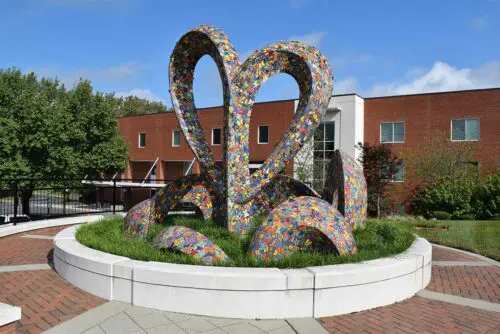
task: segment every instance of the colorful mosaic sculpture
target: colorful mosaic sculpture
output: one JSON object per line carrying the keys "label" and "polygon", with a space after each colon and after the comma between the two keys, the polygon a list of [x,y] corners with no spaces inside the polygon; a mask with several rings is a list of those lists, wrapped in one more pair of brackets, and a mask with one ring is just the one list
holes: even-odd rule
{"label": "colorful mosaic sculpture", "polygon": [[[329,62],[315,48],[298,42],[279,42],[254,52],[241,66],[237,54],[228,38],[222,31],[211,26],[201,26],[185,34],[176,45],[170,60],[170,90],[172,102],[181,128],[187,141],[204,170],[217,195],[223,198],[220,202],[227,205],[227,224],[230,231],[244,234],[249,228],[251,203],[262,187],[269,183],[295,155],[312,135],[318,125],[331,97],[333,85],[333,79]],[[249,131],[251,111],[256,96],[262,84],[277,73],[287,73],[297,81],[300,91],[299,103],[292,122],[284,136],[267,159],[257,171],[250,175],[249,170]],[[194,103],[193,90],[193,77],[196,64],[203,55],[210,55],[214,60],[221,75],[224,98],[225,141],[226,151],[224,172],[217,166],[200,124]]]}
{"label": "colorful mosaic sculpture", "polygon": [[[183,177],[158,192],[154,197],[135,206],[126,216],[124,231],[132,236],[146,238],[149,224],[162,223],[170,209],[181,201],[190,201],[200,208],[205,219],[211,218],[217,223],[240,235],[250,232],[252,217],[259,215],[269,215],[266,222],[257,229],[250,251],[257,257],[267,260],[281,258],[299,250],[323,246],[342,255],[356,253],[356,248],[350,226],[361,226],[366,212],[366,192],[364,180],[356,164],[340,153],[334,164],[342,170],[332,174],[338,194],[339,210],[346,215],[346,220],[334,206],[320,199],[318,194],[300,181],[278,174],[312,136],[319,123],[332,95],[333,79],[329,62],[315,48],[298,42],[279,42],[254,52],[242,65],[228,37],[220,30],[211,26],[200,26],[186,33],[177,43],[171,56],[169,69],[171,98],[179,124],[189,145],[201,166],[202,175]],[[252,107],[260,87],[271,77],[280,73],[287,73],[295,79],[300,89],[299,102],[291,124],[266,161],[253,174],[249,173],[249,131]],[[193,89],[194,70],[199,59],[206,55],[212,56],[221,76],[224,98],[224,167],[218,166],[200,124],[194,102]],[[179,250],[199,258],[206,263],[228,260],[227,255],[203,235],[187,228],[176,226],[162,231],[155,241],[158,246]]]}
{"label": "colorful mosaic sculpture", "polygon": [[159,232],[154,241],[155,247],[171,249],[191,256],[205,264],[214,264],[218,262],[222,263],[232,261],[221,248],[216,245],[204,235],[192,229],[182,226],[171,226]]}
{"label": "colorful mosaic sculpture", "polygon": [[327,237],[338,254],[343,255],[352,254],[357,251],[350,227],[345,222],[344,218],[335,208],[325,201],[314,197],[299,197],[293,200],[283,203],[273,210],[263,224],[257,228],[250,249],[251,254],[262,260],[277,260],[300,250],[306,249],[313,245],[315,240],[321,239],[319,233]]}
{"label": "colorful mosaic sculpture", "polygon": [[351,226],[352,229],[361,228],[367,215],[367,193],[365,177],[361,168],[354,160],[343,151],[336,150],[330,163],[324,189],[322,196],[325,200],[334,205],[345,218],[347,223]]}

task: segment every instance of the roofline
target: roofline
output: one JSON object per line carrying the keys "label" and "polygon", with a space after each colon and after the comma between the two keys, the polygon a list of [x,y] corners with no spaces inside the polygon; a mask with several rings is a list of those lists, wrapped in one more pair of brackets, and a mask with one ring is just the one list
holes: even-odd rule
{"label": "roofline", "polygon": [[385,98],[406,97],[416,96],[427,95],[433,95],[444,94],[465,93],[470,92],[487,91],[500,90],[500,87],[492,87],[488,88],[480,88],[476,89],[460,90],[448,91],[432,92],[422,93],[408,94],[392,95],[373,97],[367,97],[364,99],[381,99]]}

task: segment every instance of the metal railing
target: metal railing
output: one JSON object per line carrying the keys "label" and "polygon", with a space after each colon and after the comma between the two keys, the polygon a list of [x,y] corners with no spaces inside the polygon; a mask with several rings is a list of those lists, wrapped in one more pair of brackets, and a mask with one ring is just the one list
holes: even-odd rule
{"label": "metal railing", "polygon": [[100,213],[114,213],[127,210],[141,201],[154,195],[157,189],[165,186],[170,181],[158,180],[145,181],[141,179],[26,179],[0,179],[0,224],[14,223],[67,216]]}

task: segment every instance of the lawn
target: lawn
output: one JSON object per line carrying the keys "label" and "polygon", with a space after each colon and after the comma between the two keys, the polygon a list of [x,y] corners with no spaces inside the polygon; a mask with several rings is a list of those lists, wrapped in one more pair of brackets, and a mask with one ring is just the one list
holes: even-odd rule
{"label": "lawn", "polygon": [[[414,235],[404,227],[392,222],[369,221],[364,231],[355,231],[354,236],[359,250],[358,254],[347,256],[338,256],[334,253],[306,251],[298,252],[280,261],[270,262],[259,261],[248,255],[247,251],[249,247],[250,238],[241,239],[226,229],[214,226],[212,222],[184,216],[169,216],[164,225],[155,225],[150,229],[147,242],[127,237],[122,232],[123,218],[117,217],[106,218],[97,223],[84,225],[79,228],[76,236],[78,241],[87,246],[98,250],[139,260],[189,264],[199,264],[194,258],[168,250],[155,248],[151,241],[164,226],[181,225],[196,229],[222,248],[233,261],[226,266],[255,267],[303,268],[303,267],[356,262],[390,256],[404,251],[414,242]],[[262,221],[257,219],[254,224],[258,224]]]}
{"label": "lawn", "polygon": [[[496,260],[500,260],[500,221],[460,221],[456,220],[452,221],[413,221],[399,221],[398,224],[402,224],[412,232],[434,243],[470,251],[483,255]],[[415,226],[425,226],[430,227],[441,226],[447,226],[449,230],[417,230]]]}

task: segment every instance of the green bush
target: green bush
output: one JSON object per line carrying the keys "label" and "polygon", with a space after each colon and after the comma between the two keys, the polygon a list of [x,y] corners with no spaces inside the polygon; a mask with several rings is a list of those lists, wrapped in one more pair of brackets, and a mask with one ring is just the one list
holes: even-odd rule
{"label": "green bush", "polygon": [[474,183],[471,181],[463,180],[444,179],[426,187],[416,192],[414,202],[414,207],[417,212],[427,217],[432,216],[435,211],[443,211],[457,217],[460,216],[474,213],[471,200],[474,189]]}
{"label": "green bush", "polygon": [[472,198],[472,205],[475,209],[475,213],[478,218],[483,219],[489,219],[495,216],[500,216],[500,171],[498,173],[487,176],[474,190]]}
{"label": "green bush", "polygon": [[434,211],[432,214],[433,217],[439,220],[450,220],[452,216],[450,213],[443,211]]}

